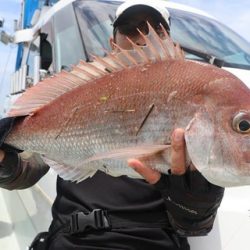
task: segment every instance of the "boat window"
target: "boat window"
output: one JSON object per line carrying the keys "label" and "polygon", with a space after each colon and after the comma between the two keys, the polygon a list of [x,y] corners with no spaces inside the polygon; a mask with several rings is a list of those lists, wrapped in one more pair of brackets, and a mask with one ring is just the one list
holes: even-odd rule
{"label": "boat window", "polygon": [[[77,63],[79,59],[90,60],[92,54],[100,56],[104,56],[106,50],[110,50],[109,38],[112,34],[113,29],[112,25],[116,9],[122,3],[118,1],[107,1],[101,0],[97,1],[89,0],[79,0],[73,2],[74,12],[72,9],[72,5],[70,5],[56,15],[57,19],[55,32],[56,36],[55,41],[58,61],[57,70],[60,70],[63,66]],[[175,41],[182,46],[193,50],[197,50],[217,58],[224,61],[224,66],[237,68],[250,69],[250,44],[240,36],[226,26],[211,18],[188,12],[169,8],[172,20],[171,25],[171,35]],[[204,60],[196,54],[187,53],[185,57],[195,60]]]}
{"label": "boat window", "polygon": [[[205,52],[206,53],[215,56],[215,57],[225,61],[224,66],[241,68],[250,69],[250,44],[240,36],[226,26],[211,18],[179,10],[173,9],[169,9],[172,18],[171,21],[171,35],[176,42],[185,47],[196,50]],[[197,59],[197,56],[192,55],[191,53],[186,56],[190,59]]]}
{"label": "boat window", "polygon": [[74,11],[72,5],[70,4],[55,14],[54,19],[54,39],[56,66],[56,70],[57,72],[68,67],[70,65],[79,63],[80,58],[84,60],[86,59],[83,47],[83,45],[78,26],[76,20]]}
{"label": "boat window", "polygon": [[105,54],[105,50],[110,50],[109,39],[111,36],[113,28],[112,24],[115,14],[116,8],[122,3],[115,1],[75,1],[73,4],[81,32],[88,55],[95,54],[93,55],[104,56]]}

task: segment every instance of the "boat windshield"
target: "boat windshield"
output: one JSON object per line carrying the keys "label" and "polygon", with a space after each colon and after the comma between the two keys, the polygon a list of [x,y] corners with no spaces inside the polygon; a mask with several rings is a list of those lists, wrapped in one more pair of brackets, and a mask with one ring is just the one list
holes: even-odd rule
{"label": "boat windshield", "polygon": [[76,14],[78,22],[80,28],[86,51],[89,56],[92,55],[105,56],[105,50],[110,50],[109,39],[111,37],[113,28],[112,24],[114,19],[116,8],[122,3],[117,1],[104,1],[101,0],[97,1],[75,1],[73,4]]}
{"label": "boat windshield", "polygon": [[[224,62],[223,66],[245,69],[250,69],[250,43],[245,40],[236,33],[221,23],[214,19],[185,11],[169,8],[171,16],[171,35],[175,41],[188,50],[186,57],[190,59],[203,61],[205,59],[198,54],[206,54],[216,58]],[[110,50],[109,38],[112,34],[112,23],[115,15],[115,11],[122,2],[116,1],[106,1],[102,0],[96,1],[86,1],[80,0],[73,3],[86,51],[88,55],[92,54],[101,56],[105,56],[105,50]],[[196,51],[203,53],[195,53]]]}
{"label": "boat windshield", "polygon": [[[190,49],[196,51],[200,51],[215,57],[224,61],[224,66],[238,68],[246,69],[250,69],[250,43],[245,40],[240,36],[236,33],[224,25],[215,20],[211,18],[188,12],[174,9],[169,9],[172,18],[171,21],[171,35],[176,43],[177,42],[182,46]],[[197,60],[202,59],[191,53],[186,56],[191,59]]]}

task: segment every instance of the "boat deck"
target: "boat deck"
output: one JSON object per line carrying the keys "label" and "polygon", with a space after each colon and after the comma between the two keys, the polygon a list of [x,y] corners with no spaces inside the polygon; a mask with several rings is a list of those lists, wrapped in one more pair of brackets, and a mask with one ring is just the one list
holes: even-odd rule
{"label": "boat deck", "polygon": [[2,190],[0,190],[0,235],[0,249],[9,250],[21,250],[18,245],[18,244],[16,236],[14,232],[14,225],[12,224],[10,216],[6,204],[5,206],[5,201],[4,199]]}

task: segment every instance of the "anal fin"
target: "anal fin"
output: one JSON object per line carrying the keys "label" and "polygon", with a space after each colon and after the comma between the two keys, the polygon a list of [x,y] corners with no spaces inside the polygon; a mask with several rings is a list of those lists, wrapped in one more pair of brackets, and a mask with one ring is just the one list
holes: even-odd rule
{"label": "anal fin", "polygon": [[45,163],[51,167],[62,179],[78,183],[88,178],[93,176],[96,173],[97,169],[93,168],[88,168],[80,167],[82,168],[77,167],[67,166],[56,162],[45,157],[42,157]]}

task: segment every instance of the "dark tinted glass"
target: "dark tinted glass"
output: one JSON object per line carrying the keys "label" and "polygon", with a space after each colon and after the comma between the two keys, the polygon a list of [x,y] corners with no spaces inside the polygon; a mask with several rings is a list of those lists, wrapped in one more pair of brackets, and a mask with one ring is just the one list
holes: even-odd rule
{"label": "dark tinted glass", "polygon": [[[195,14],[189,13],[184,11],[178,10],[169,9],[171,16],[171,35],[175,41],[185,47],[205,52],[212,55],[225,61],[225,66],[229,66],[246,68],[250,68],[250,43],[249,43],[233,31],[224,25],[213,19]],[[192,59],[197,59],[194,55],[186,55]]]}
{"label": "dark tinted glass", "polygon": [[85,46],[85,48],[89,55],[94,54],[94,55],[105,56],[105,50],[110,50],[109,39],[112,35],[113,27],[112,25],[117,7],[121,4],[121,2],[113,1],[86,1],[80,0],[82,1],[76,1],[73,3],[81,32],[82,36]]}

